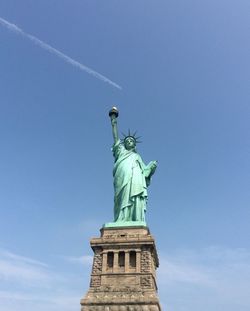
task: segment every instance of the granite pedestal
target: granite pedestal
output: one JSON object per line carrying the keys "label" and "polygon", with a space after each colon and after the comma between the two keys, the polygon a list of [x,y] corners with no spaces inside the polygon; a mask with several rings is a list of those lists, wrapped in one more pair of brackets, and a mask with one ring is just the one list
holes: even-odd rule
{"label": "granite pedestal", "polygon": [[89,290],[85,296],[81,301],[81,311],[161,311],[159,300],[157,293],[156,274],[156,270],[159,265],[158,257],[154,239],[146,226],[132,226],[130,227],[115,227],[101,228],[101,237],[91,239],[90,243],[94,253],[93,263]]}

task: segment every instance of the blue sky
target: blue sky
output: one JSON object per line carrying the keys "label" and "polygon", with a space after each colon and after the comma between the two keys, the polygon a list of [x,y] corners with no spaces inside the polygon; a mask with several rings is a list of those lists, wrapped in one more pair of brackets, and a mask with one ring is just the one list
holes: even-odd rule
{"label": "blue sky", "polygon": [[246,0],[201,0],[130,1],[4,0],[0,2],[0,19],[12,24],[72,59],[109,79],[121,89],[76,66],[24,35],[7,28],[5,24],[0,22],[0,134],[1,142],[0,165],[0,311],[34,310],[59,311],[80,310],[79,301],[88,288],[92,254],[88,239],[98,235],[102,224],[112,220],[113,201],[112,172],[113,159],[111,153],[112,137],[108,110],[115,105],[120,109],[119,124],[120,131],[137,130],[143,142],[137,147],[145,162],[158,159],[158,167],[149,190],[147,222],[156,239],[160,260],[158,275],[159,296],[164,311],[222,311],[245,311],[250,309],[250,245],[249,241],[250,191],[250,142],[249,138],[250,122],[250,40],[250,3]]}

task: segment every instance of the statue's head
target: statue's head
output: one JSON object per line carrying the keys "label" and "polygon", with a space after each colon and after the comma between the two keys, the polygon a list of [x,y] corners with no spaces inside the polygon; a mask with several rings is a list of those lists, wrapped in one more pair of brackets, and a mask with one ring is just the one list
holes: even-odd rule
{"label": "statue's head", "polygon": [[137,139],[140,137],[136,137],[136,132],[133,134],[130,133],[130,131],[129,129],[128,135],[124,135],[123,143],[126,149],[129,150],[135,150],[137,142],[138,143],[139,143],[141,142]]}
{"label": "statue's head", "polygon": [[136,146],[136,141],[134,137],[132,136],[127,136],[124,140],[124,145],[127,150],[134,150]]}

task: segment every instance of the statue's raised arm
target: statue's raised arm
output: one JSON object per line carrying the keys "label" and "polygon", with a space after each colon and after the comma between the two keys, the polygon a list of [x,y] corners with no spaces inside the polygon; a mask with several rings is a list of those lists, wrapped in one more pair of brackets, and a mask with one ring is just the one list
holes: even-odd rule
{"label": "statue's raised arm", "polygon": [[109,111],[109,115],[111,119],[112,129],[113,137],[114,141],[114,145],[119,139],[118,135],[117,122],[117,118],[119,114],[118,109],[115,107],[111,107],[113,108]]}
{"label": "statue's raised arm", "polygon": [[114,222],[106,224],[106,226],[146,226],[145,217],[147,198],[147,187],[149,186],[151,178],[155,171],[157,166],[157,161],[152,161],[146,165],[136,150],[136,145],[139,141],[135,134],[128,133],[121,141],[118,136],[117,119],[119,113],[117,108],[113,107],[109,112],[111,120],[114,143],[112,149],[114,157],[114,167],[113,171],[114,183]]}

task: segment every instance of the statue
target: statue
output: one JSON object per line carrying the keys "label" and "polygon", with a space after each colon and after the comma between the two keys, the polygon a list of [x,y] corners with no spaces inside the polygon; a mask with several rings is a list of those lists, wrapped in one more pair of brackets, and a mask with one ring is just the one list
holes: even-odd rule
{"label": "statue", "polygon": [[114,184],[114,222],[121,225],[129,222],[145,223],[145,218],[147,195],[147,187],[149,186],[151,177],[155,172],[157,165],[157,161],[151,161],[147,166],[143,161],[141,157],[136,150],[136,144],[139,142],[137,137],[129,131],[128,135],[122,140],[119,139],[118,134],[117,123],[118,111],[116,107],[113,107],[109,113],[111,120],[114,143],[112,150],[114,157],[114,166],[113,170]]}

